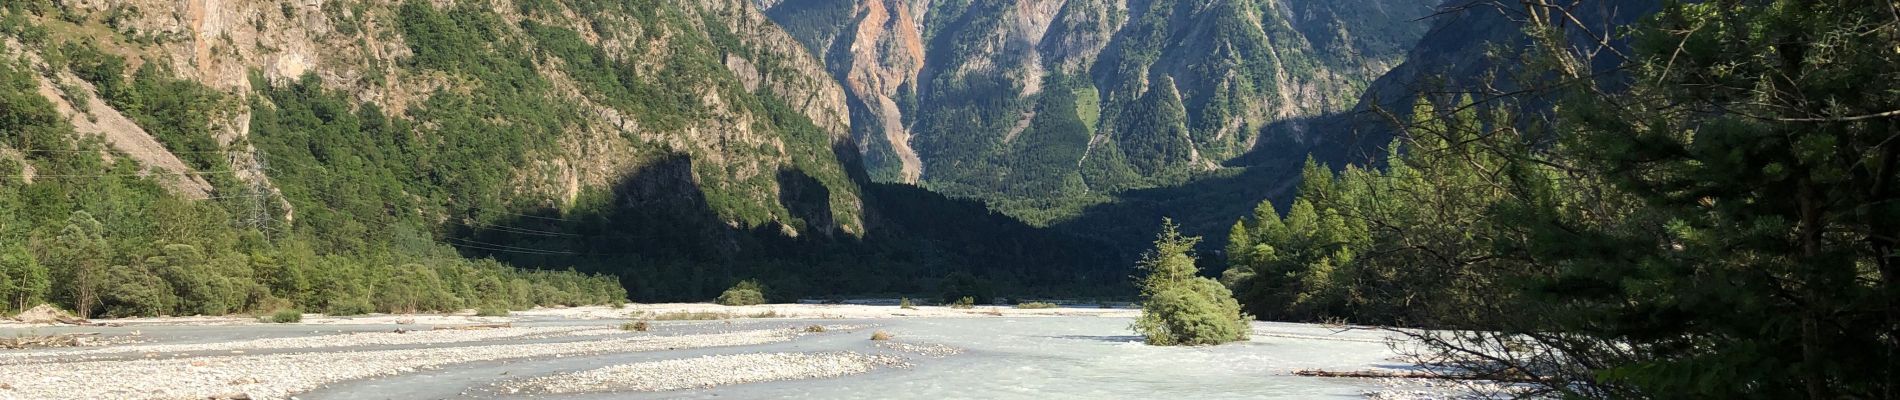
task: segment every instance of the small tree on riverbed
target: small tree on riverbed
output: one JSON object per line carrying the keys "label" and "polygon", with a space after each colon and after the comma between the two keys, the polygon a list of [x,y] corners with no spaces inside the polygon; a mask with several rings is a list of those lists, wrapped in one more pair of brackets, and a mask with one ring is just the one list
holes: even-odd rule
{"label": "small tree on riverbed", "polygon": [[1199,276],[1191,250],[1200,238],[1182,236],[1173,221],[1164,219],[1162,232],[1156,236],[1155,249],[1145,255],[1137,266],[1148,274],[1141,280],[1141,294],[1143,298],[1143,314],[1132,327],[1152,345],[1212,345],[1247,339],[1249,332],[1247,320],[1229,289],[1212,279]]}
{"label": "small tree on riverbed", "polygon": [[755,280],[744,280],[722,293],[715,301],[719,304],[730,306],[739,306],[763,304],[765,301],[764,294],[765,288]]}

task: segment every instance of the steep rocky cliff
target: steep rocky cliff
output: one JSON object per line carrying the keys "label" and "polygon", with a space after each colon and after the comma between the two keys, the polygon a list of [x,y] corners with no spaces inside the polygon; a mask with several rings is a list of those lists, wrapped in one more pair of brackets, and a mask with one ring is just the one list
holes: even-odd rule
{"label": "steep rocky cliff", "polygon": [[[1369,82],[1397,64],[1427,25],[1418,21],[1432,6],[1411,1],[1338,2],[1294,0],[1229,0],[1206,2],[1123,0],[816,0],[793,2],[761,2],[770,16],[823,58],[850,95],[854,128],[873,176],[885,180],[916,182],[947,194],[980,197],[1033,220],[1065,212],[1043,212],[1128,189],[1178,183],[1255,148],[1266,125],[1347,110]],[[1275,133],[1300,143],[1313,133],[1295,130]]]}
{"label": "steep rocky cliff", "polygon": [[[161,74],[210,87],[218,104],[210,126],[230,169],[240,181],[270,184],[271,171],[304,169],[290,153],[280,160],[257,145],[271,140],[251,137],[253,107],[272,107],[262,93],[309,77],[358,105],[370,105],[418,122],[418,134],[444,137],[480,134],[429,126],[440,94],[455,93],[482,100],[502,69],[460,64],[506,59],[524,75],[498,79],[525,86],[497,96],[531,96],[522,100],[551,103],[561,121],[533,144],[507,149],[524,162],[509,168],[505,187],[516,204],[567,205],[589,188],[603,188],[664,152],[693,156],[699,167],[692,179],[732,200],[720,210],[732,223],[754,225],[792,218],[769,195],[778,191],[772,177],[781,169],[800,169],[833,185],[834,218],[847,230],[860,230],[859,200],[831,146],[846,143],[849,124],[843,91],[829,80],[817,60],[768,23],[753,5],[741,1],[613,2],[478,2],[170,0],[100,1],[59,1],[55,14],[34,21],[52,33],[48,39],[12,48],[36,60],[79,42],[125,60],[127,74],[155,65]],[[139,126],[120,117],[109,101],[73,115],[81,133],[103,136],[113,148],[146,164],[181,173],[198,172],[184,165]],[[651,88],[668,96],[665,111],[630,102],[585,73],[625,72],[614,79],[659,82]],[[50,100],[98,102],[91,84],[41,60]],[[781,106],[796,112],[800,123],[818,127],[822,137],[796,138],[766,109]],[[464,32],[492,42],[460,54],[435,54],[450,49],[426,47]],[[202,197],[216,191],[201,179],[186,179],[175,185],[180,192]]]}
{"label": "steep rocky cliff", "polygon": [[[42,240],[58,234],[63,212],[152,208],[142,197],[119,204],[75,205],[35,193],[81,193],[58,179],[121,177],[154,183],[196,210],[197,226],[263,241],[309,242],[312,252],[394,263],[426,255],[499,259],[516,265],[617,274],[642,299],[701,299],[740,278],[757,277],[797,295],[926,290],[949,271],[973,272],[1019,288],[1076,287],[1080,275],[1104,283],[1119,275],[1081,252],[1055,251],[1088,245],[913,187],[879,185],[864,175],[852,126],[864,93],[891,90],[904,75],[869,69],[854,85],[842,85],[802,41],[771,23],[757,4],[744,0],[29,0],[0,6],[0,71],[65,121],[29,121],[52,136],[0,134],[0,204],[17,197],[45,200],[26,206],[29,223],[9,225],[11,214],[0,213],[0,239]],[[174,223],[129,213],[126,219],[162,226]],[[0,102],[15,91],[12,81],[0,86]],[[122,255],[136,262],[153,249]],[[7,180],[17,164],[21,184]]]}

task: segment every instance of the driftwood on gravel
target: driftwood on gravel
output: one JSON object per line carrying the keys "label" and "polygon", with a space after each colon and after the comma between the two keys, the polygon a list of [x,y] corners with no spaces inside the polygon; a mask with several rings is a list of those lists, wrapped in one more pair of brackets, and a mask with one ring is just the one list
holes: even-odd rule
{"label": "driftwood on gravel", "polygon": [[34,336],[0,337],[0,349],[16,349],[58,347],[74,347],[87,345],[91,338],[100,334],[95,332],[93,333],[80,333]]}
{"label": "driftwood on gravel", "polygon": [[508,328],[512,327],[512,323],[493,323],[489,324],[478,324],[466,325],[444,326],[437,326],[432,328],[431,330],[474,330],[485,329]]}

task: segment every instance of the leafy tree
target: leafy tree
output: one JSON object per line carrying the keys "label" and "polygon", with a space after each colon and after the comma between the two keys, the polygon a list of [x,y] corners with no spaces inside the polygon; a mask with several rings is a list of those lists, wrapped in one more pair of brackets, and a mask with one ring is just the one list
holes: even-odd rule
{"label": "leafy tree", "polygon": [[106,264],[111,258],[111,249],[103,236],[103,225],[85,211],[74,211],[67,220],[65,227],[54,241],[48,268],[55,278],[54,290],[82,316],[90,316],[99,301],[99,287],[106,270]]}
{"label": "leafy tree", "polygon": [[0,62],[0,87],[0,108],[9,111],[0,117],[0,145],[34,155],[34,150],[46,150],[61,143],[63,131],[69,130],[48,101],[37,93],[37,81],[31,77],[31,70],[10,62]]}
{"label": "leafy tree", "polygon": [[765,288],[755,280],[748,279],[741,281],[725,291],[716,299],[716,303],[729,306],[739,306],[765,304]]}
{"label": "leafy tree", "polygon": [[375,300],[379,309],[392,313],[411,313],[427,311],[453,311],[459,309],[462,305],[461,299],[455,298],[436,269],[425,265],[412,263],[395,267],[395,276],[377,287]]}
{"label": "leafy tree", "polygon": [[15,245],[0,249],[0,302],[0,306],[18,311],[37,305],[47,295],[51,285],[47,269],[23,246]]}
{"label": "leafy tree", "polygon": [[102,314],[109,317],[154,316],[169,315],[180,303],[168,282],[143,267],[122,265],[108,267],[97,285]]}
{"label": "leafy tree", "polygon": [[16,283],[16,275],[24,275],[18,271],[24,269],[24,260],[15,258],[13,254],[0,254],[0,301],[4,301],[0,307],[0,312],[6,312],[6,310],[20,310],[21,308],[18,304],[23,302],[26,290],[23,285]]}
{"label": "leafy tree", "polygon": [[162,255],[149,258],[147,262],[181,299],[179,314],[222,315],[243,309],[247,299],[249,282],[224,275],[214,263],[231,263],[229,259],[212,260],[206,258],[202,251],[190,245],[175,244],[164,246]]}
{"label": "leafy tree", "polygon": [[1137,266],[1146,273],[1140,283],[1143,300],[1143,312],[1132,327],[1144,336],[1150,345],[1211,345],[1247,339],[1250,333],[1248,322],[1230,291],[1215,280],[1200,276],[1191,252],[1199,237],[1182,237],[1173,221],[1164,219],[1162,231],[1157,237],[1154,250],[1145,255]]}

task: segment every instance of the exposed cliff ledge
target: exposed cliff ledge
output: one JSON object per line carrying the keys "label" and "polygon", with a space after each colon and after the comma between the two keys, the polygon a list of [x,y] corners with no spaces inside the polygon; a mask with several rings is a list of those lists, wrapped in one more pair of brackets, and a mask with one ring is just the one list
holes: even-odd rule
{"label": "exposed cliff ledge", "polygon": [[[825,218],[851,230],[862,231],[861,203],[842,162],[831,151],[802,151],[850,144],[851,118],[844,87],[829,77],[822,62],[767,19],[754,3],[742,0],[669,0],[622,4],[575,1],[241,0],[75,0],[59,2],[56,13],[36,19],[57,34],[53,42],[82,41],[126,61],[125,74],[156,64],[174,78],[195,82],[221,95],[210,128],[228,171],[195,171],[179,157],[175,143],[164,143],[90,93],[64,93],[67,87],[90,88],[64,71],[45,70],[44,92],[69,116],[80,133],[98,135],[148,168],[176,172],[171,189],[192,198],[218,197],[218,189],[197,174],[230,174],[242,185],[272,187],[270,169],[297,168],[251,145],[252,107],[269,102],[256,97],[260,91],[310,78],[329,90],[347,94],[353,107],[374,106],[397,117],[412,118],[441,93],[469,94],[489,83],[467,74],[421,66],[404,28],[403,7],[415,4],[490,20],[481,28],[493,41],[491,50],[517,51],[548,87],[544,99],[574,113],[551,146],[526,148],[528,161],[514,169],[509,187],[522,203],[566,206],[588,190],[603,190],[663,153],[683,153],[695,159],[694,179],[732,202],[721,211],[733,224],[752,225],[795,219],[774,197],[779,190],[773,176],[785,169],[800,169],[825,181],[835,215]],[[670,111],[645,108],[572,75],[575,62],[624,65],[627,80],[665,81],[690,90]],[[570,32],[599,59],[569,59],[543,41]],[[789,131],[808,122],[828,138],[808,146]],[[769,111],[779,103],[797,113],[797,122]],[[435,128],[424,118],[417,120],[425,133]],[[92,104],[75,106],[68,99]]]}

